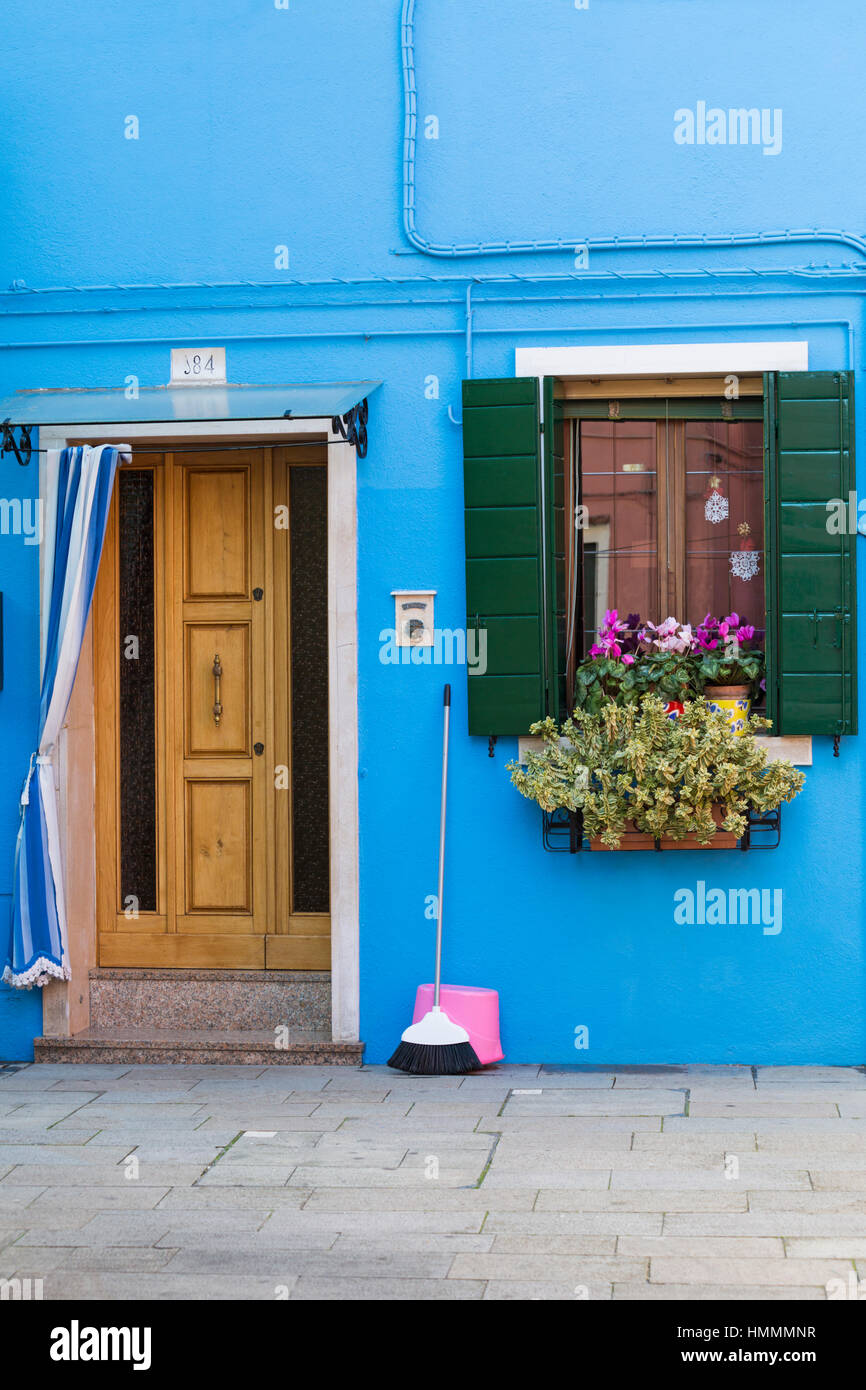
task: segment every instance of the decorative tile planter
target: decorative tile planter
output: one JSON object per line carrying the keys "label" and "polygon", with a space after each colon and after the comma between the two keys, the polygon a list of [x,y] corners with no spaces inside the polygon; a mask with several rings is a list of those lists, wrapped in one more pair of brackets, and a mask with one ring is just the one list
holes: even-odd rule
{"label": "decorative tile planter", "polygon": [[716,686],[706,685],[703,692],[705,703],[712,712],[726,715],[729,727],[736,734],[741,735],[746,732],[751,705],[750,686],[746,685]]}

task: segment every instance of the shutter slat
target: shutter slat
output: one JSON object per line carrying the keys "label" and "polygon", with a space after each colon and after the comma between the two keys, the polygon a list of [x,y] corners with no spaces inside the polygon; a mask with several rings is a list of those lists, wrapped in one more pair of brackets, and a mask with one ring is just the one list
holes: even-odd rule
{"label": "shutter slat", "polygon": [[768,534],[775,549],[772,586],[768,591],[769,708],[779,734],[831,734],[856,733],[855,536],[829,530],[827,503],[836,498],[846,500],[854,487],[853,376],[845,372],[777,373],[771,384],[772,399],[768,404],[767,456]]}

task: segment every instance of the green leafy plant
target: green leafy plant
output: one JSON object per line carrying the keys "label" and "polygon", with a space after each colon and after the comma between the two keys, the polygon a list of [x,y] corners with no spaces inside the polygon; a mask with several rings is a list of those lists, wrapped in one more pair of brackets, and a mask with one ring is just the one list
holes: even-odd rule
{"label": "green leafy plant", "polygon": [[617,659],[606,657],[590,657],[579,664],[575,672],[574,699],[575,707],[596,714],[611,700],[621,706],[637,704],[646,694],[655,693],[664,701],[684,701],[698,697],[704,684],[698,673],[698,666],[691,652],[653,651],[636,657],[630,666]]}
{"label": "green leafy plant", "polygon": [[693,655],[701,688],[707,685],[730,686],[749,686],[753,695],[764,678],[765,666],[764,653],[756,643],[757,632],[754,626],[741,622],[737,612],[718,620],[710,612],[694,632]]}
{"label": "green leafy plant", "polygon": [[629,824],[657,838],[681,840],[693,832],[700,844],[709,844],[717,829],[711,809],[716,805],[723,809],[722,828],[740,837],[745,832],[747,810],[768,811],[793,798],[803,786],[805,776],[786,761],[769,762],[766,751],[749,735],[771,726],[767,719],[751,717],[746,734],[733,734],[724,715],[711,713],[702,699],[688,701],[680,718],[668,719],[661,699],[650,693],[638,703],[620,705],[609,699],[598,712],[579,708],[560,728],[549,718],[533,725],[531,732],[544,738],[543,750],[528,752],[525,766],[513,761],[507,766],[516,789],[548,812],[561,807],[582,812],[585,832],[615,850]]}
{"label": "green leafy plant", "polygon": [[764,655],[760,650],[748,652],[741,650],[737,654],[721,652],[706,652],[697,657],[697,676],[701,686],[749,686],[753,693],[763,677],[765,668]]}

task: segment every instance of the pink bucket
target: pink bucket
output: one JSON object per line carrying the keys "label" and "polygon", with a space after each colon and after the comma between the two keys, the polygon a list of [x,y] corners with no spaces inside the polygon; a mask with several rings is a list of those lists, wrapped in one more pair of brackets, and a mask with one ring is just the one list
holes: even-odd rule
{"label": "pink bucket", "polygon": [[[451,986],[443,984],[440,989],[440,1006],[450,1020],[464,1028],[469,1035],[469,1040],[481,1063],[487,1065],[504,1059],[499,1034],[499,1000],[497,991],[481,987]],[[418,986],[412,1023],[418,1023],[433,1007],[433,983]]]}

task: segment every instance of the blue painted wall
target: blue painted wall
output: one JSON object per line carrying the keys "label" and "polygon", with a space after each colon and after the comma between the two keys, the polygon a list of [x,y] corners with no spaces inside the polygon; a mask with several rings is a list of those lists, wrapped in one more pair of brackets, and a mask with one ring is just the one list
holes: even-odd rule
{"label": "blue painted wall", "polygon": [[[382,378],[371,406],[369,457],[359,466],[362,1033],[371,1061],[385,1060],[407,1020],[416,983],[429,975],[432,944],[424,897],[435,891],[440,686],[449,676],[455,684],[446,977],[500,989],[505,1050],[512,1061],[857,1063],[865,1052],[862,738],[846,740],[840,760],[818,739],[805,791],[785,815],[783,846],[773,853],[561,858],[542,853],[538,812],[511,789],[504,768],[516,745],[468,739],[462,671],[382,665],[378,633],[393,622],[392,587],[436,587],[439,627],[464,623],[461,433],[448,419],[464,376],[463,293],[469,278],[476,283],[475,375],[512,375],[516,345],[807,338],[811,367],[857,367],[858,414],[863,421],[863,254],[833,242],[597,252],[583,280],[481,280],[489,276],[570,276],[571,252],[436,259],[413,250],[401,227],[402,97],[399,2],[214,0],[206,6],[119,7],[107,0],[6,0],[4,73],[7,213],[0,257],[0,293],[0,389],[164,383],[170,343],[227,343],[230,380],[253,382]],[[861,234],[866,224],[861,73],[866,16],[844,0],[728,0],[723,13],[709,0],[591,0],[585,10],[568,0],[416,0],[415,25],[419,126],[415,225],[425,240],[446,244],[730,234],[823,226]],[[33,738],[37,693],[36,552],[0,536],[0,579],[7,594],[7,680],[0,705],[0,887],[10,882],[16,796]],[[784,889],[783,932],[766,938],[758,927],[680,927],[673,922],[673,892],[704,878],[710,885]],[[782,149],[675,144],[674,111],[697,105],[782,109]],[[0,1055],[25,1056],[37,1022],[38,997],[0,995]],[[4,496],[35,480],[4,462]],[[866,566],[861,553],[861,638],[866,620]],[[439,140],[423,139],[425,116],[439,117]],[[589,1027],[589,1051],[574,1051],[574,1029]],[[275,247],[289,246],[290,268],[275,270]],[[125,139],[128,116],[138,117],[139,139]],[[438,399],[424,393],[430,376],[439,377]]]}

